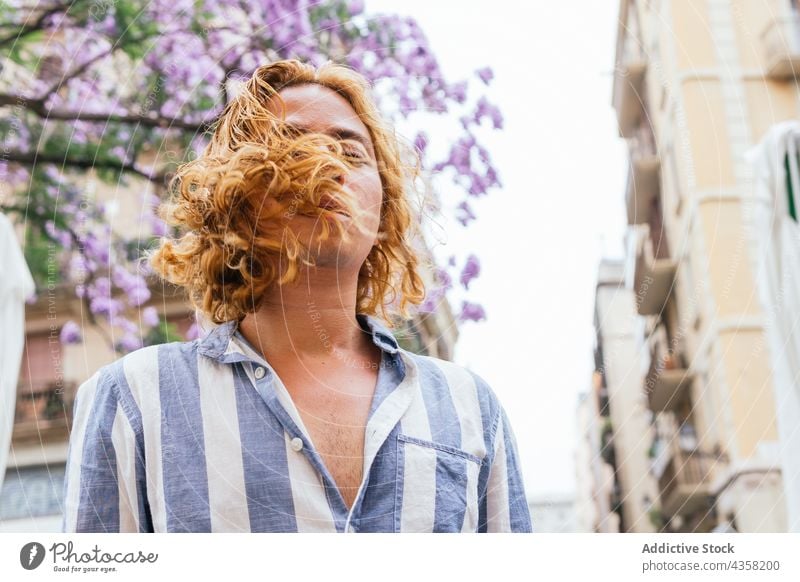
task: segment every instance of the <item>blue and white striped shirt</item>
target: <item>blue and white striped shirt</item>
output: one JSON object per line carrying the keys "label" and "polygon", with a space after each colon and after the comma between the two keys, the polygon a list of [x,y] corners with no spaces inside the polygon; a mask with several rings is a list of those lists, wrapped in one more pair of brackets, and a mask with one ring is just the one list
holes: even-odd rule
{"label": "blue and white striped shirt", "polygon": [[519,462],[516,441],[504,409],[490,387],[479,376],[453,363],[407,352],[377,319],[360,313],[356,319],[381,350],[382,359],[365,434],[363,480],[350,510],[310,438],[286,388],[263,357],[241,336],[235,320],[215,327],[204,339],[141,348],[102,368],[77,389],[65,480],[63,532],[529,532],[532,528]]}

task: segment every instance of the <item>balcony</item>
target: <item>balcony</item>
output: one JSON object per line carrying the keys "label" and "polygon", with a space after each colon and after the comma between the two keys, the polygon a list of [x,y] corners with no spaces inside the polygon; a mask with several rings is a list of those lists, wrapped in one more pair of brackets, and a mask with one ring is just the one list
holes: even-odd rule
{"label": "balcony", "polygon": [[676,438],[670,445],[671,455],[662,474],[658,477],[662,513],[668,517],[680,516],[686,518],[699,510],[707,507],[711,494],[711,482],[716,465],[720,461],[720,457],[715,454],[695,449],[690,451],[684,450],[679,446],[679,442]]}
{"label": "balcony", "polygon": [[765,72],[767,77],[778,80],[784,80],[800,76],[800,15],[794,14],[787,17],[778,17],[771,21],[762,33],[761,42],[764,56]]}
{"label": "balcony", "polygon": [[658,251],[654,251],[654,242],[650,234],[650,226],[644,226],[640,231],[637,247],[634,274],[634,291],[636,296],[637,310],[640,315],[659,315],[663,311],[668,297],[672,290],[677,270],[677,263],[666,257],[665,245],[661,238],[655,241],[655,247]]}
{"label": "balcony", "polygon": [[72,411],[72,403],[69,396],[75,393],[75,383],[51,382],[37,384],[21,385],[18,390],[12,439],[16,443],[32,441],[41,442],[68,437]]}
{"label": "balcony", "polygon": [[628,225],[644,224],[649,223],[652,205],[660,196],[660,160],[657,154],[651,153],[636,153],[631,159],[626,196]]}
{"label": "balcony", "polygon": [[619,67],[615,74],[613,95],[613,105],[617,113],[620,136],[626,138],[632,137],[645,111],[644,81],[647,67],[646,61],[643,56],[637,56]]}
{"label": "balcony", "polygon": [[685,367],[681,355],[674,349],[670,349],[663,326],[659,326],[653,334],[651,341],[652,348],[650,369],[645,379],[645,391],[647,395],[650,410],[657,413],[676,409],[687,397],[694,377]]}

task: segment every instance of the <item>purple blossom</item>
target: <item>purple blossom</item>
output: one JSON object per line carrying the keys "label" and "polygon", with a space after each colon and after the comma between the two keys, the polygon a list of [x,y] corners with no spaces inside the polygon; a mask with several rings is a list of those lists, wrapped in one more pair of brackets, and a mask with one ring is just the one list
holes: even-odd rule
{"label": "purple blossom", "polygon": [[207,333],[196,321],[186,330],[185,337],[187,341],[192,341],[205,337]]}
{"label": "purple blossom", "polygon": [[484,84],[489,85],[492,80],[493,80],[494,76],[493,70],[489,66],[476,70],[476,74],[481,80]]}
{"label": "purple blossom", "polygon": [[450,166],[451,164],[458,174],[466,174],[471,172],[471,150],[475,142],[474,137],[469,135],[461,138],[454,143],[450,151],[450,156],[448,160]]}
{"label": "purple blossom", "polygon": [[112,318],[123,311],[124,306],[122,302],[118,300],[105,297],[99,296],[90,300],[90,310],[94,313],[100,315],[104,315],[110,318]]}
{"label": "purple blossom", "polygon": [[467,301],[462,302],[462,308],[459,317],[459,321],[473,321],[478,322],[486,319],[486,315],[485,311],[481,305]]}
{"label": "purple blossom", "polygon": [[442,268],[438,267],[435,270],[436,277],[440,284],[441,288],[448,291],[452,286],[452,279],[448,271]]}
{"label": "purple blossom", "polygon": [[491,186],[495,186],[502,187],[502,184],[494,168],[491,167],[487,169],[486,176],[487,181]]}
{"label": "purple blossom", "polygon": [[481,176],[477,174],[470,174],[470,186],[467,192],[472,196],[479,196],[487,193],[488,188],[488,184],[486,180]]}
{"label": "purple blossom", "polygon": [[467,81],[455,83],[448,87],[447,92],[448,96],[454,100],[459,103],[464,103],[467,97],[466,93],[467,89]]}
{"label": "purple blossom", "polygon": [[112,148],[109,153],[120,160],[125,160],[127,157],[127,151],[123,146],[119,145]]}
{"label": "purple blossom", "polygon": [[417,109],[417,105],[415,101],[406,95],[402,95],[399,99],[399,104],[401,113],[406,116]]}
{"label": "purple blossom", "polygon": [[68,233],[57,228],[52,220],[47,220],[44,225],[45,231],[51,238],[59,243],[63,248],[71,248],[72,239]]}
{"label": "purple blossom", "polygon": [[62,327],[60,333],[60,340],[62,344],[74,344],[81,343],[83,340],[80,327],[73,321],[69,319]]}
{"label": "purple blossom", "polygon": [[88,286],[87,292],[90,299],[101,298],[110,298],[111,292],[111,280],[107,277],[98,277]]}
{"label": "purple blossom", "polygon": [[456,215],[457,220],[463,225],[461,226],[467,226],[469,222],[476,219],[476,217],[471,208],[467,200],[460,203],[457,207],[458,211]]}
{"label": "purple blossom", "polygon": [[147,287],[137,286],[130,289],[128,295],[128,301],[131,306],[138,306],[144,303],[150,299],[151,293]]}
{"label": "purple blossom", "polygon": [[423,131],[418,132],[414,142],[415,148],[419,151],[421,155],[424,155],[426,149],[428,144],[428,139],[427,134]]}
{"label": "purple blossom", "polygon": [[120,329],[123,333],[131,335],[135,335],[138,331],[137,325],[132,321],[124,317],[117,317],[113,319],[114,325]]}
{"label": "purple blossom", "polygon": [[142,342],[140,338],[133,334],[125,333],[118,343],[118,348],[122,351],[127,352],[131,352],[136,350],[142,347]]}
{"label": "purple blossom", "polygon": [[159,323],[159,317],[158,312],[156,308],[152,306],[148,306],[143,309],[141,313],[141,317],[144,324],[149,327],[156,327]]}
{"label": "purple blossom", "polygon": [[495,106],[489,103],[485,96],[482,96],[477,103],[473,116],[475,123],[479,125],[484,117],[489,117],[492,121],[494,129],[502,129],[503,125],[503,116],[499,109]]}
{"label": "purple blossom", "polygon": [[364,4],[363,0],[351,0],[348,4],[348,11],[351,16],[355,16],[360,14],[364,12]]}
{"label": "purple blossom", "polygon": [[157,216],[153,215],[150,219],[150,224],[153,236],[162,237],[166,236],[168,231],[166,223],[162,219]]}
{"label": "purple blossom", "polygon": [[464,287],[465,289],[469,289],[469,283],[474,279],[480,275],[480,264],[478,258],[472,253],[468,258],[462,270],[460,277],[460,282]]}
{"label": "purple blossom", "polygon": [[88,233],[83,242],[84,249],[87,256],[96,260],[101,264],[108,264],[110,256],[110,243],[107,241],[102,241],[98,239],[94,233]]}
{"label": "purple blossom", "polygon": [[121,289],[127,295],[128,303],[132,306],[138,306],[150,299],[151,294],[143,277],[129,273],[128,271],[121,267],[115,267],[113,273],[115,285]]}

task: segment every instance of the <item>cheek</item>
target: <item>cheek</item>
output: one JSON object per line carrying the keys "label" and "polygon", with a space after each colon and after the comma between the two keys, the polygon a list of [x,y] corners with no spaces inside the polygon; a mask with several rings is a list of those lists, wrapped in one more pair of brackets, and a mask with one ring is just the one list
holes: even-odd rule
{"label": "cheek", "polygon": [[375,217],[376,223],[379,221],[383,196],[383,188],[379,174],[376,170],[360,173],[353,177],[352,188],[357,194],[363,209]]}

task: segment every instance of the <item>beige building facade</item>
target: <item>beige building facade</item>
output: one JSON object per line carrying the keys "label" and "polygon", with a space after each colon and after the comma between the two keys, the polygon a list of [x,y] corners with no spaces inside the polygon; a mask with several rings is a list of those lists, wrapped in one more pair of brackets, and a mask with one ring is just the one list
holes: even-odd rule
{"label": "beige building facade", "polygon": [[576,456],[578,493],[576,497],[577,519],[581,531],[650,533],[663,530],[658,485],[653,473],[657,427],[643,383],[649,362],[648,347],[644,340],[645,322],[637,312],[636,297],[626,281],[626,261],[604,259],[599,266],[595,293],[594,324],[596,335],[594,350],[595,369],[592,375],[591,390],[581,396],[578,409],[579,447]]}
{"label": "beige building facade", "polygon": [[[749,227],[753,205],[775,203],[767,197],[759,201],[747,152],[762,141],[774,125],[800,116],[800,93],[796,82],[800,72],[800,20],[795,3],[789,0],[621,0],[613,93],[620,134],[630,146],[630,172],[625,197],[629,228],[627,277],[641,323],[642,358],[641,388],[652,413],[651,474],[656,484],[660,515],[666,531],[707,531],[714,528],[753,532],[799,531],[796,476],[787,471],[787,451],[798,445],[785,419],[779,422],[780,406],[795,387],[775,381],[776,358],[797,356],[778,354],[769,340],[771,297],[763,291],[753,249],[758,243]],[[787,168],[799,162],[786,158]]]}
{"label": "beige building facade", "polygon": [[575,453],[576,477],[575,513],[576,531],[580,533],[612,533],[620,531],[621,521],[618,500],[619,486],[616,476],[614,460],[611,456],[614,450],[609,444],[610,421],[608,413],[607,396],[600,373],[594,373],[590,391],[580,395],[577,407],[577,445]]}

